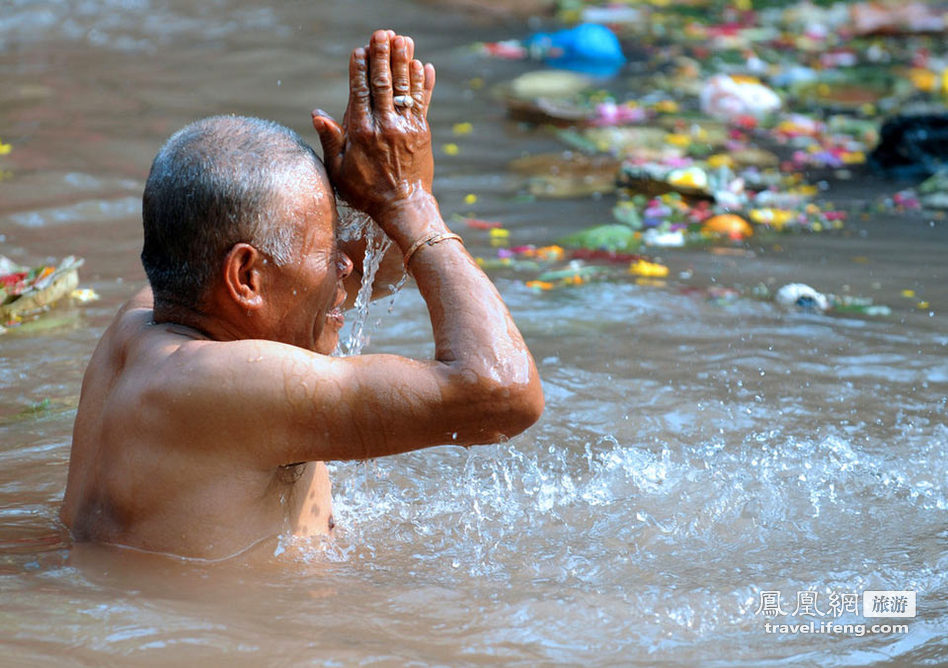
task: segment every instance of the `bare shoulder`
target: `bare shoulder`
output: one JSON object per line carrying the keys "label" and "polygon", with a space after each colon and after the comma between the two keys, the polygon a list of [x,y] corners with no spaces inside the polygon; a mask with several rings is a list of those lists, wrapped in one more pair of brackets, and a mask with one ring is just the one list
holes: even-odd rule
{"label": "bare shoulder", "polygon": [[[316,406],[306,404],[303,397],[319,396],[312,385],[329,373],[331,359],[296,347],[272,341],[254,339],[227,341],[213,340],[194,329],[176,323],[154,321],[151,291],[145,288],[121,308],[101,338],[85,374],[79,413],[79,434],[83,441],[100,441],[104,429],[138,434],[136,438],[165,446],[186,445],[195,457],[201,451],[226,451],[232,457],[266,440],[284,442],[292,438],[288,431],[306,423],[312,428]],[[286,454],[261,458],[258,450],[254,464],[264,468],[288,463]]]}
{"label": "bare shoulder", "polygon": [[[387,355],[336,358],[275,341],[255,339],[213,341],[186,327],[169,323],[153,323],[149,309],[129,305],[117,318],[109,337],[107,359],[100,360],[101,369],[110,368],[99,387],[115,381],[119,384],[106,390],[110,415],[118,424],[171,448],[186,446],[190,457],[202,452],[245,469],[266,470],[296,462],[371,458],[444,443],[467,445],[490,442],[518,433],[537,420],[536,402],[529,399],[539,392],[537,379],[527,376],[501,382],[489,375],[473,373],[467,366]],[[510,365],[522,351],[509,351],[496,365]]]}
{"label": "bare shoulder", "polygon": [[148,421],[150,433],[165,433],[164,440],[186,446],[191,454],[226,455],[230,463],[262,470],[300,461],[287,444],[304,442],[311,446],[318,437],[321,416],[329,413],[326,402],[331,399],[315,389],[322,379],[327,379],[338,366],[330,358],[282,343],[256,339],[221,341],[204,338],[188,328],[173,324],[146,322],[130,311],[126,316],[128,330],[139,328],[137,335],[125,341],[125,364],[121,372],[123,389],[119,394],[123,414],[134,414]]}

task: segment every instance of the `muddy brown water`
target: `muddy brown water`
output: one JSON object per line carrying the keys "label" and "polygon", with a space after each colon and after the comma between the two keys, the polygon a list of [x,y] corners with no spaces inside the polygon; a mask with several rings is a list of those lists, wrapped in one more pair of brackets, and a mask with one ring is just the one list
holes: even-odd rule
{"label": "muddy brown water", "polygon": [[[931,215],[869,212],[834,234],[790,235],[749,245],[738,255],[695,250],[657,252],[673,271],[665,288],[610,281],[540,294],[526,288],[521,277],[497,273],[496,279],[541,366],[548,407],[540,424],[507,443],[465,450],[449,447],[333,467],[339,536],[333,544],[281,544],[285,551],[271,568],[191,563],[100,548],[70,550],[57,520],[82,372],[93,347],[118,305],[144,283],[139,261],[141,188],[154,153],[170,132],[203,115],[234,112],[276,119],[311,137],[307,112],[317,105],[339,115],[346,100],[346,53],[380,26],[415,35],[419,52],[440,69],[432,119],[438,151],[436,187],[444,211],[504,221],[517,242],[546,243],[581,225],[609,221],[610,199],[522,202],[506,162],[526,152],[557,149],[550,135],[506,121],[502,105],[469,81],[499,82],[527,69],[527,64],[481,60],[463,45],[523,34],[523,23],[488,23],[446,10],[400,2],[291,3],[273,8],[236,0],[205,3],[94,0],[66,5],[17,0],[0,11],[0,138],[14,148],[0,163],[1,252],[27,265],[70,254],[85,257],[81,283],[102,295],[94,304],[56,309],[33,331],[10,330],[0,341],[0,664],[70,664],[427,665],[590,663],[632,665],[935,665],[948,656],[948,497],[946,222]],[[725,307],[683,288],[778,286],[801,279],[828,293],[867,295],[893,308],[886,318],[787,312],[768,301],[745,298]],[[406,288],[392,306],[374,306],[369,351],[431,355],[430,333],[419,297]],[[821,617],[779,617],[777,622],[908,623],[908,632],[768,633],[760,608],[762,592],[780,592],[782,609],[792,613],[800,592],[816,592]],[[918,616],[905,621],[830,614],[830,601],[869,590],[917,591]],[[826,197],[871,202],[897,187],[879,178],[832,186]],[[492,254],[485,232],[459,227],[476,254]],[[452,125],[472,122],[472,135],[454,137]],[[446,141],[459,144],[456,157],[439,151]]]}

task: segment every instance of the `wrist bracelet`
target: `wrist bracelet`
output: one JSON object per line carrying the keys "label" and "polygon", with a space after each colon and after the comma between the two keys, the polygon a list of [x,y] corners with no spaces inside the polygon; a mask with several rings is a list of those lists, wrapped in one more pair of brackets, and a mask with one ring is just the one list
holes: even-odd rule
{"label": "wrist bracelet", "polygon": [[421,238],[413,243],[404,256],[404,265],[407,272],[411,260],[415,253],[423,246],[432,246],[443,241],[451,239],[455,239],[463,244],[463,240],[461,236],[457,234],[448,232],[450,233],[432,233]]}

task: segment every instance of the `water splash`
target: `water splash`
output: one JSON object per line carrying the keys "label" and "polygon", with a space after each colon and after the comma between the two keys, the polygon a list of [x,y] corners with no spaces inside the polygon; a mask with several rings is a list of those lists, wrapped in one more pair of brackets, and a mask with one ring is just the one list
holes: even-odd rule
{"label": "water splash", "polygon": [[[375,461],[367,467],[333,464],[336,512],[344,521],[331,552],[325,545],[323,558],[383,570],[393,563],[424,568],[427,577],[451,582],[457,579],[574,583],[625,597],[627,582],[636,582],[642,608],[656,610],[669,586],[694,586],[690,579],[698,563],[729,573],[741,562],[739,579],[702,574],[705,588],[718,593],[701,602],[699,594],[671,615],[687,628],[696,615],[709,621],[692,629],[697,637],[720,630],[722,623],[753,623],[738,604],[753,590],[764,588],[831,589],[863,587],[879,579],[906,580],[910,570],[888,564],[887,552],[873,549],[878,540],[890,546],[926,543],[945,502],[944,491],[932,482],[944,476],[943,466],[927,472],[888,453],[873,453],[837,433],[804,440],[777,431],[754,433],[726,444],[648,445],[623,442],[610,435],[586,442],[560,434],[538,434],[535,438],[464,451],[449,447]],[[907,537],[901,523],[878,527],[861,509],[885,504],[894,516],[914,516],[917,530]],[[943,578],[933,572],[921,579],[916,572],[913,585],[927,592],[939,587]],[[928,461],[944,445],[944,432],[927,448],[921,443],[919,458]],[[803,565],[797,557],[803,545],[825,554]],[[842,525],[860,529],[844,542],[837,539]]]}
{"label": "water splash", "polygon": [[[353,241],[364,237],[366,245],[361,283],[353,307],[354,316],[350,319],[351,327],[347,337],[341,338],[335,354],[345,356],[359,355],[371,339],[368,323],[369,309],[376,275],[382,260],[392,245],[392,241],[370,217],[343,204],[339,204],[340,227],[338,234],[341,241]],[[400,280],[389,288],[392,293],[388,311],[392,309],[395,297],[407,280],[407,274],[403,274]],[[372,323],[376,326],[380,323],[380,319]]]}

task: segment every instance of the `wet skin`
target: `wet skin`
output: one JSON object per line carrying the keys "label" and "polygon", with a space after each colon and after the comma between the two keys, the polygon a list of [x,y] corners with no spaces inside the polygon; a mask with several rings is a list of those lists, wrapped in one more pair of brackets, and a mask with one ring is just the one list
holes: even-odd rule
{"label": "wet skin", "polygon": [[[497,291],[458,241],[451,239],[420,247],[408,266],[428,307],[436,346],[435,359],[422,361],[391,355],[331,358],[342,323],[341,308],[353,300],[359,277],[362,242],[341,247],[335,238],[336,206],[330,181],[351,206],[369,213],[395,243],[375,282],[383,286],[401,271],[401,256],[424,236],[448,232],[431,191],[433,160],[426,116],[434,83],[434,69],[413,59],[413,41],[389,31],[376,31],[368,46],[354,50],[350,60],[350,99],[341,125],[319,111],[312,118],[323,147],[326,172],[316,167],[287,185],[279,203],[294,229],[294,260],[280,267],[248,242],[233,245],[201,309],[155,306],[147,288],[122,308],[95,349],[84,379],[76,421],[62,518],[76,540],[101,542],[190,557],[222,559],[278,534],[325,535],[332,527],[331,491],[325,461],[378,457],[446,443],[469,445],[492,442],[521,432],[538,419],[544,404],[535,364]],[[410,94],[415,104],[395,107],[393,97]]]}

